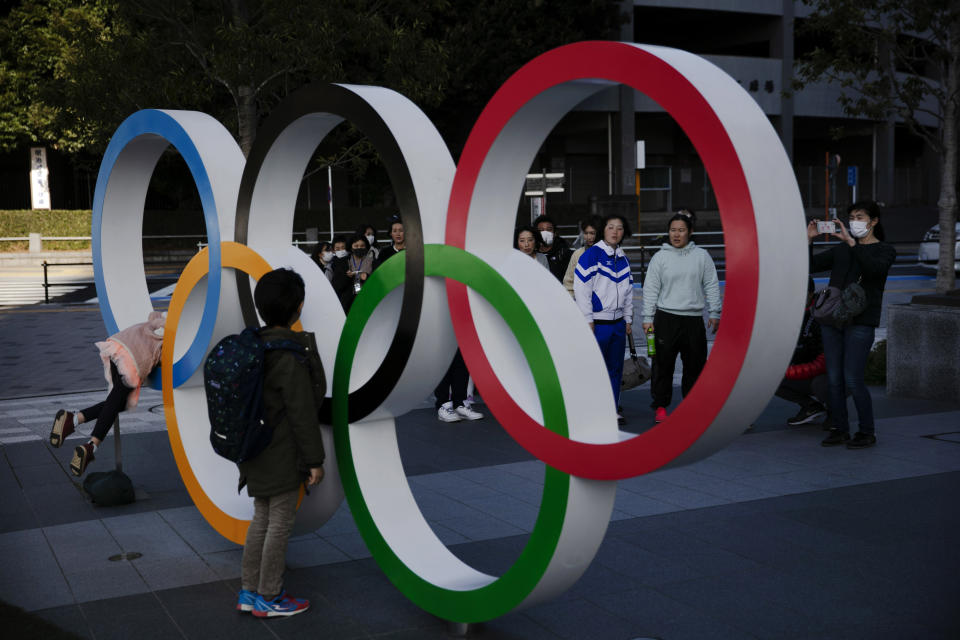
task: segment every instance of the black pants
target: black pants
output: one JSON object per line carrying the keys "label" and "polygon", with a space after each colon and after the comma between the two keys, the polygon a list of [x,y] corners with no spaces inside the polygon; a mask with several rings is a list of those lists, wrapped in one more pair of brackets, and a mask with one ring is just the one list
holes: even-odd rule
{"label": "black pants", "polygon": [[654,319],[656,355],[653,359],[651,391],[653,399],[653,407],[668,407],[672,401],[673,380],[676,358],[679,353],[683,366],[681,385],[682,396],[686,396],[694,385],[705,364],[707,357],[706,331],[702,316],[684,316],[657,310]]}
{"label": "black pants", "polygon": [[85,409],[81,411],[85,421],[96,420],[96,424],[91,435],[102,442],[113,425],[118,414],[125,409],[128,396],[133,389],[124,384],[115,364],[111,362],[110,367],[113,386],[111,390],[104,401]]}
{"label": "black pants", "polygon": [[775,393],[776,396],[798,405],[802,408],[810,408],[818,404],[826,407],[827,399],[827,379],[825,373],[812,379],[801,379],[793,380],[784,378]]}
{"label": "black pants", "polygon": [[450,398],[454,409],[464,404],[469,377],[469,373],[461,353],[458,349],[451,364],[443,378],[434,391],[436,398],[434,408],[438,409]]}

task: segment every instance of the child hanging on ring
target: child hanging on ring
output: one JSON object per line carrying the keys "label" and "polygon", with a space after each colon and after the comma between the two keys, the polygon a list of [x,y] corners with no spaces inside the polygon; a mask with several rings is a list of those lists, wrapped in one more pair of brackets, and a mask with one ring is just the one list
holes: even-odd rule
{"label": "child hanging on ring", "polygon": [[76,447],[70,466],[71,474],[81,476],[95,457],[95,453],[112,426],[119,412],[134,408],[137,404],[141,385],[160,360],[166,312],[150,312],[147,322],[133,325],[111,336],[105,341],[96,343],[104,366],[104,374],[108,384],[108,394],[105,400],[80,411],[67,411],[62,409],[57,412],[49,438],[52,446],[60,447],[68,436],[73,433],[78,425],[93,420],[97,421],[88,442]]}

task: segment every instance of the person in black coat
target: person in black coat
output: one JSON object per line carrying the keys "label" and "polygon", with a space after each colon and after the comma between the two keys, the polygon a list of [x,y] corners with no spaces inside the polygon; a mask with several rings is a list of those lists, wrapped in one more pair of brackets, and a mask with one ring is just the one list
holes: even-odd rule
{"label": "person in black coat", "polygon": [[[798,405],[800,412],[786,421],[791,427],[810,423],[828,414],[826,403],[828,395],[828,388],[820,325],[812,318],[812,304],[815,286],[812,278],[808,278],[807,306],[804,313],[800,334],[787,373],[775,393],[776,396]],[[829,416],[824,425],[832,426]]]}
{"label": "person in black coat", "polygon": [[538,251],[546,256],[548,268],[558,281],[562,282],[572,253],[566,241],[555,232],[555,225],[552,219],[545,215],[541,215],[535,219],[533,225],[541,235],[541,245]]}
{"label": "person in black coat", "polygon": [[[828,403],[835,425],[822,443],[823,447],[844,444],[849,448],[862,448],[875,445],[876,439],[872,400],[864,380],[867,357],[873,345],[875,330],[879,324],[882,307],[882,297],[888,273],[897,256],[893,246],[883,241],[885,236],[880,221],[880,207],[873,201],[860,201],[848,207],[849,231],[838,221],[839,232],[831,234],[842,242],[826,251],[811,256],[810,273],[830,270],[830,285],[842,289],[854,282],[859,282],[866,295],[866,308],[843,328],[821,325],[829,388]],[[851,439],[845,395],[847,389],[853,397],[859,420],[859,429]],[[807,229],[809,243],[819,234],[815,221],[811,221]]]}

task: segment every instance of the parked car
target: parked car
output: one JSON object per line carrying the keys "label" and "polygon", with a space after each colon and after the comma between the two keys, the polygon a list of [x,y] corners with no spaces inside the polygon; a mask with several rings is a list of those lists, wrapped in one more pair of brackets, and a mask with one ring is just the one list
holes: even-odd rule
{"label": "parked car", "polygon": [[[918,258],[920,265],[936,269],[938,264],[940,229],[939,224],[935,225],[926,232],[919,247]],[[956,271],[960,272],[960,221],[958,221],[955,228],[957,241],[955,247],[955,262],[954,267]]]}

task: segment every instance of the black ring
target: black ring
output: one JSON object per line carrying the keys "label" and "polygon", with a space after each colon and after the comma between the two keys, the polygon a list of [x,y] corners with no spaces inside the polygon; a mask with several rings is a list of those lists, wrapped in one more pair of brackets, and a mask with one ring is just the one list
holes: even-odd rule
{"label": "black ring", "polygon": [[[265,160],[276,139],[293,123],[303,117],[315,114],[332,114],[350,122],[369,138],[379,153],[392,184],[405,227],[405,279],[399,321],[392,341],[383,362],[368,382],[349,395],[348,421],[356,422],[368,415],[381,405],[396,385],[407,363],[414,344],[421,313],[424,290],[424,250],[421,219],[418,202],[409,168],[396,140],[385,122],[369,103],[346,86],[325,83],[306,86],[290,95],[269,116],[258,131],[244,168],[239,191],[235,221],[235,241],[247,245],[250,210],[254,188]],[[248,274],[236,271],[236,279],[244,323],[248,326],[258,326]],[[332,424],[331,403],[325,401],[320,411],[320,421]]]}

